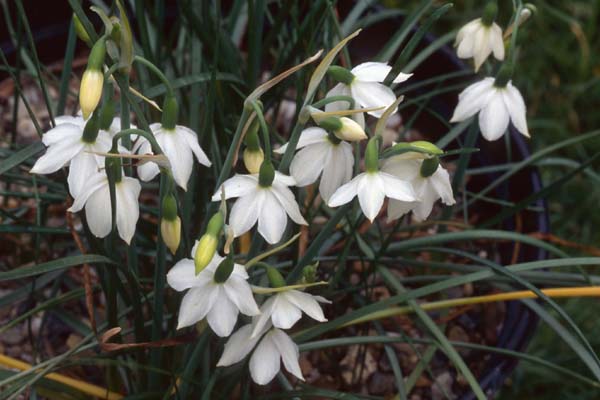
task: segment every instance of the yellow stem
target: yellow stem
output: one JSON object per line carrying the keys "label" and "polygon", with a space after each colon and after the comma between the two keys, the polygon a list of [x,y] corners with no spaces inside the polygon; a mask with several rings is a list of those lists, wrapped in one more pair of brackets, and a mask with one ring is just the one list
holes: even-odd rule
{"label": "yellow stem", "polygon": [[[429,311],[446,308],[501,301],[515,300],[538,297],[533,291],[525,290],[481,296],[477,296],[447,300],[436,301],[420,304],[420,308],[424,310]],[[587,287],[563,288],[550,288],[541,290],[546,296],[555,298],[576,297],[600,297],[600,286],[585,286]],[[344,327],[374,320],[382,319],[392,316],[408,314],[414,312],[414,308],[406,305],[401,307],[392,307],[382,311],[372,313],[363,317],[348,322],[341,327]]]}
{"label": "yellow stem", "polygon": [[[124,396],[116,392],[112,392],[107,389],[72,378],[56,373],[50,373],[44,378],[58,382],[78,390],[81,392],[98,398],[110,400],[118,400],[123,398]],[[0,365],[24,371],[36,368],[22,361],[14,359],[0,353]]]}

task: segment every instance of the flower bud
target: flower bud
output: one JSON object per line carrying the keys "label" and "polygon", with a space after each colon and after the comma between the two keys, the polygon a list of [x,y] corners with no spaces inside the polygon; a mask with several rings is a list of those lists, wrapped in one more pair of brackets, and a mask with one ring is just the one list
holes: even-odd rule
{"label": "flower bud", "polygon": [[218,243],[218,239],[224,224],[223,213],[218,212],[212,216],[208,223],[206,232],[200,239],[196,251],[194,255],[195,271],[196,274],[200,273],[211,261],[216,251]]}
{"label": "flower bud", "polygon": [[180,243],[181,221],[177,214],[177,203],[175,198],[172,194],[169,194],[164,197],[162,203],[161,235],[163,240],[171,252],[174,255]]}
{"label": "flower bud", "polygon": [[93,46],[88,59],[88,64],[81,81],[79,97],[80,105],[84,119],[87,119],[96,108],[101,98],[104,80],[102,69],[106,52],[106,46],[105,39],[101,38]]}
{"label": "flower bud", "polygon": [[255,174],[259,173],[262,164],[264,160],[264,152],[260,147],[256,150],[251,150],[250,148],[246,148],[243,153],[243,161],[246,168],[250,174]]}
{"label": "flower bud", "polygon": [[358,141],[368,138],[362,127],[355,121],[346,117],[337,118],[339,117],[327,117],[317,121],[319,126],[329,131],[332,131],[338,139],[349,141]]}

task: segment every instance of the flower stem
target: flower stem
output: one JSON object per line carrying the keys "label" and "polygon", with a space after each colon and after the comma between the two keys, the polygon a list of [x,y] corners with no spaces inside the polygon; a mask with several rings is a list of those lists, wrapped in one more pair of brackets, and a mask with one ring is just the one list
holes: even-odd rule
{"label": "flower stem", "polygon": [[269,131],[262,111],[258,104],[253,100],[250,105],[256,114],[257,119],[258,119],[263,137],[265,153],[265,161],[271,161],[271,147]]}
{"label": "flower stem", "polygon": [[345,101],[349,103],[348,109],[354,109],[355,107],[355,99],[349,96],[337,95],[339,96],[330,96],[320,100],[312,104],[312,107],[317,108],[319,108],[327,104],[328,104],[339,101]]}
{"label": "flower stem", "polygon": [[162,81],[165,86],[167,90],[167,96],[174,96],[174,91],[169,81],[162,71],[155,65],[150,61],[143,57],[136,55],[133,60],[142,64],[146,66],[150,70]]}

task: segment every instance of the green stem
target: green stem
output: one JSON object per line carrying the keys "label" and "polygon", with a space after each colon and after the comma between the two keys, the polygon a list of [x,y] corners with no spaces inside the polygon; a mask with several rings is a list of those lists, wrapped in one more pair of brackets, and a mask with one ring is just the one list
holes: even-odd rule
{"label": "green stem", "polygon": [[348,108],[350,110],[354,109],[355,105],[355,100],[351,96],[347,96],[339,95],[337,96],[330,96],[320,100],[312,104],[312,107],[317,108],[319,108],[325,105],[335,102],[340,101],[344,101],[349,103]]}
{"label": "green stem", "polygon": [[271,147],[269,131],[261,109],[256,102],[252,101],[250,104],[255,112],[260,125],[262,136],[263,134],[265,161],[271,161]]}
{"label": "green stem", "polygon": [[136,55],[133,61],[140,63],[144,65],[151,71],[162,81],[166,88],[168,96],[174,96],[174,91],[168,79],[160,69],[150,61],[143,57]]}
{"label": "green stem", "polygon": [[132,135],[138,135],[143,137],[149,141],[151,145],[152,150],[155,155],[164,154],[160,146],[153,135],[144,130],[133,128],[129,128],[131,129],[126,129],[122,130],[114,136],[112,144],[113,148],[117,148],[119,140],[123,138],[127,138]]}

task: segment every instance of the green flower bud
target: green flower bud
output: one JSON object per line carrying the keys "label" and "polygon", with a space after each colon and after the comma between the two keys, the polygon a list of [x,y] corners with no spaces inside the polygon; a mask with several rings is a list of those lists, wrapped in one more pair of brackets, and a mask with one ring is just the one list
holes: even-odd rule
{"label": "green flower bud", "polygon": [[172,254],[175,254],[179,246],[181,237],[181,219],[177,216],[172,220],[168,220],[164,217],[161,221],[161,237],[165,244],[169,249]]}

